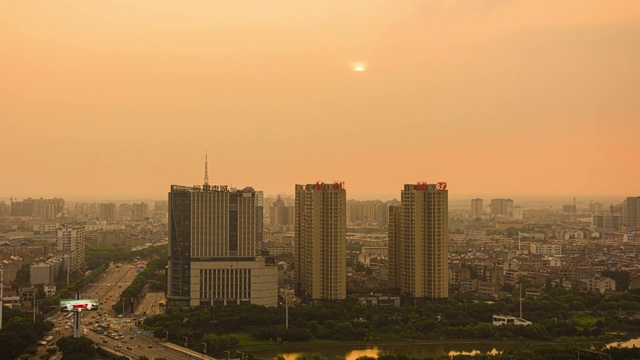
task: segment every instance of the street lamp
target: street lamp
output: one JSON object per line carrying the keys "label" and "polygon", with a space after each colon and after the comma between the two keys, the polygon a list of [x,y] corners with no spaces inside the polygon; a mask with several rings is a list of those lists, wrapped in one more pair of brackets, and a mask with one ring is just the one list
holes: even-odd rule
{"label": "street lamp", "polygon": [[237,352],[237,353],[242,354],[240,358],[240,360],[244,359],[244,352],[238,351]]}
{"label": "street lamp", "polygon": [[165,338],[165,341],[168,342],[168,331],[165,331],[165,336],[166,334]]}
{"label": "street lamp", "polygon": [[295,298],[293,295],[293,290],[289,288],[283,289],[285,288],[280,288],[280,293],[284,300],[285,304],[285,328],[288,329],[288,323],[289,325],[288,316],[288,311],[289,301],[295,302]]}
{"label": "street lamp", "polygon": [[206,343],[202,343],[203,347],[203,357],[201,358],[205,359],[205,356],[207,352],[207,343],[205,342]]}
{"label": "street lamp", "polygon": [[227,354],[227,360],[230,359],[230,351],[225,351]]}
{"label": "street lamp", "polygon": [[185,339],[185,347],[188,348],[188,337],[184,336],[183,338]]}

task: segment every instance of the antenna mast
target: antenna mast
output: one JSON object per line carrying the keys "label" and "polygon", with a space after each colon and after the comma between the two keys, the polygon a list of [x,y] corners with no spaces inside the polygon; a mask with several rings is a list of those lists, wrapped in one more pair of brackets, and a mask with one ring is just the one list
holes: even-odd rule
{"label": "antenna mast", "polygon": [[206,151],[205,154],[205,172],[203,189],[205,190],[209,190],[210,189],[208,173],[208,155]]}

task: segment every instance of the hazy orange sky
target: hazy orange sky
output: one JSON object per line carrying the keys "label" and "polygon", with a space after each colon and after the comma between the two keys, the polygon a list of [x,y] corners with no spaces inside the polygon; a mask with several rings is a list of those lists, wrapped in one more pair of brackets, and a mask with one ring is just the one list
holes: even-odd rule
{"label": "hazy orange sky", "polygon": [[[344,180],[350,198],[399,193],[403,184],[420,180],[448,182],[451,195],[640,195],[640,0],[319,0],[170,1],[162,0],[54,1],[4,1],[0,7],[0,197],[131,198],[164,198],[171,184],[202,184],[204,152],[208,150],[211,183],[253,187],[268,193],[292,193],[295,183]],[[353,64],[366,63],[366,72],[353,72]]]}

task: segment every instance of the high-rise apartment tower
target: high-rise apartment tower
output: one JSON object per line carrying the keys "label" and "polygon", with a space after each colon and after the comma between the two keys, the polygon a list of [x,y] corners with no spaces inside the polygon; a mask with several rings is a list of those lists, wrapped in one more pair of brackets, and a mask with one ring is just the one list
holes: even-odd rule
{"label": "high-rise apartment tower", "polygon": [[402,294],[417,299],[444,299],[448,297],[448,191],[444,182],[433,184],[422,183],[405,185],[401,193],[401,204],[399,209],[390,208],[389,223],[389,256],[393,256],[400,261],[400,266],[394,265],[396,271],[390,270],[390,286],[392,282],[399,283]]}
{"label": "high-rise apartment tower", "polygon": [[85,266],[85,227],[81,225],[62,224],[57,230],[57,250],[62,253],[68,256],[69,261],[67,264],[69,272],[77,272],[83,270]]}
{"label": "high-rise apartment tower", "polygon": [[340,300],[346,298],[346,191],[342,182],[330,184],[319,183],[304,185],[295,185],[295,247],[296,291],[302,296],[310,300]]}
{"label": "high-rise apartment tower", "polygon": [[492,199],[490,204],[491,210],[491,214],[496,215],[508,216],[509,214],[509,209],[513,207],[515,202],[511,199],[505,199],[499,198],[497,199]]}
{"label": "high-rise apartment tower", "polygon": [[640,196],[635,197],[627,197],[622,206],[623,221],[626,226],[634,228],[640,228]]}
{"label": "high-rise apartment tower", "polygon": [[484,212],[483,205],[483,199],[477,198],[471,200],[471,214],[472,218],[477,218],[482,216]]}

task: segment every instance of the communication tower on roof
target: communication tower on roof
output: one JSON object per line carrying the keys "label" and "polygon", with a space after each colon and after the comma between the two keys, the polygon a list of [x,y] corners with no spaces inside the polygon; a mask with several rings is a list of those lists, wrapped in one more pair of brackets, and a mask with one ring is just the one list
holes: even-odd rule
{"label": "communication tower on roof", "polygon": [[203,190],[210,190],[209,180],[208,173],[208,155],[206,151],[205,154],[205,174],[204,179]]}

